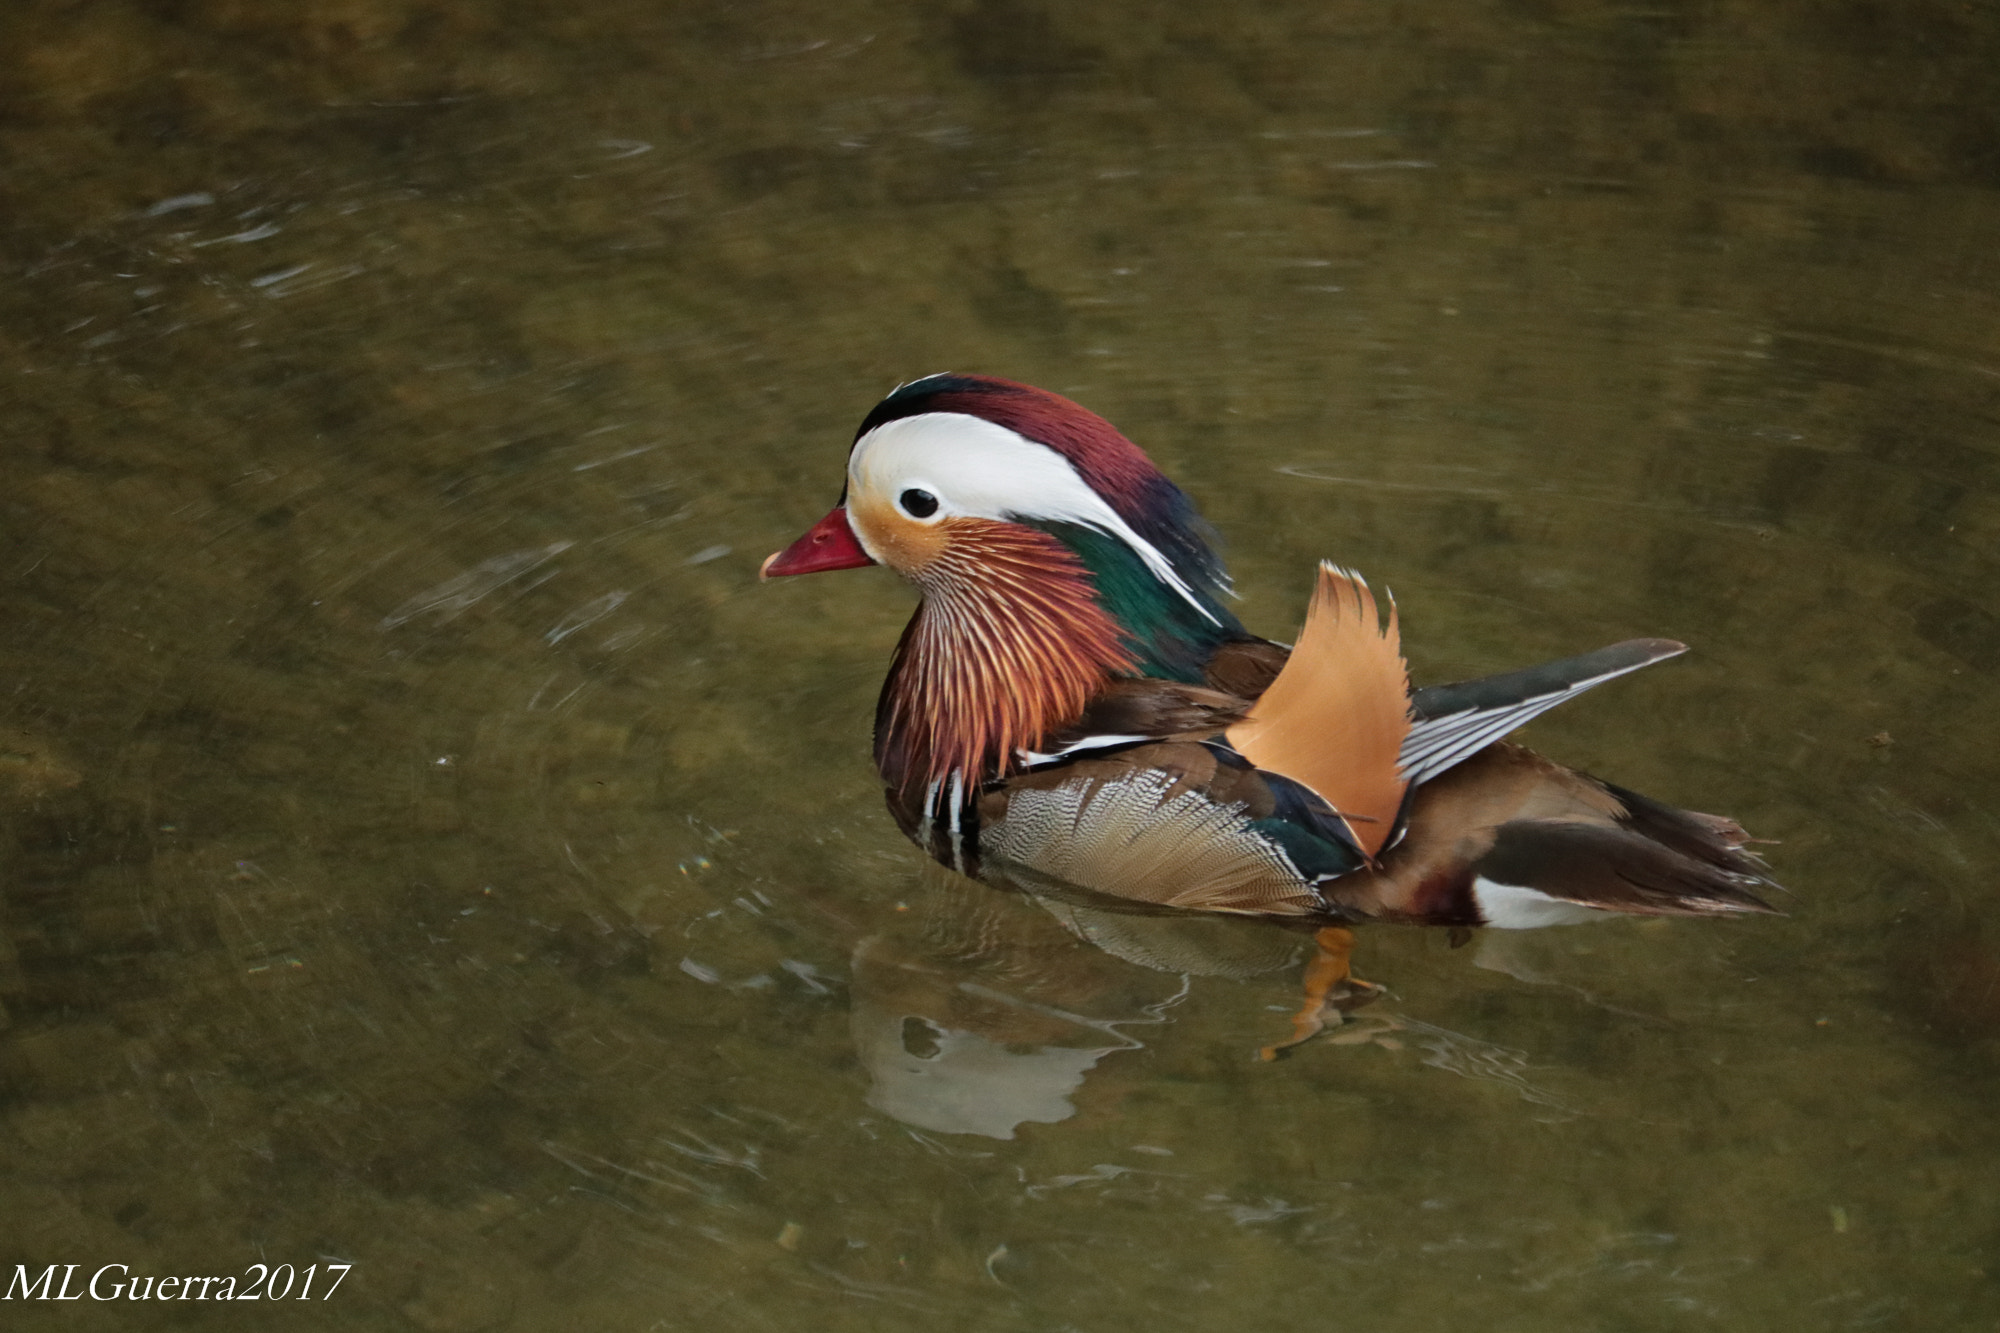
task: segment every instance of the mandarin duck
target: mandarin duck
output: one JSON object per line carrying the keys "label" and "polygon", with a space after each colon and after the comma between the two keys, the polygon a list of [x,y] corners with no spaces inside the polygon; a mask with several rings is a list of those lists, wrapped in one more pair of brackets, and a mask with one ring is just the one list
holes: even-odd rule
{"label": "mandarin duck", "polygon": [[1410,688],[1393,602],[1385,609],[1359,574],[1323,563],[1300,638],[1290,647],[1249,633],[1225,604],[1231,585],[1192,501],[1106,419],[1051,391],[986,376],[938,374],[900,386],[870,411],[854,436],[841,501],[807,533],[763,563],[764,578],[884,564],[917,585],[921,600],[898,645],[877,708],[873,751],[900,828],[941,864],[975,878],[1132,910],[1250,915],[1319,931],[1321,988],[1346,977],[1347,926],[1373,920],[1456,927],[1527,928],[1622,916],[1722,916],[1773,911],[1757,892],[1772,885],[1735,820],[1676,808],[1555,763],[1503,738],[1530,719],[1600,683],[1686,651],[1670,639],[1637,639],[1541,666],[1454,684]]}

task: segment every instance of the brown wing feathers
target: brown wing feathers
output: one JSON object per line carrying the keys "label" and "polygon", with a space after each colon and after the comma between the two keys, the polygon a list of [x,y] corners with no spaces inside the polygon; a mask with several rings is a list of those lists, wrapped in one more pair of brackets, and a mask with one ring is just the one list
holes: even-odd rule
{"label": "brown wing feathers", "polygon": [[1299,781],[1329,803],[1347,822],[1356,843],[1368,857],[1376,855],[1392,832],[1407,786],[1398,769],[1398,755],[1410,728],[1407,667],[1401,655],[1397,619],[1393,603],[1384,625],[1372,592],[1361,576],[1323,562],[1304,629],[1283,669],[1242,720],[1227,729],[1228,742],[1256,766]]}
{"label": "brown wing feathers", "polygon": [[1653,915],[1716,915],[1772,911],[1756,893],[1769,882],[1759,861],[1738,849],[1742,834],[1733,821],[1676,809],[1568,770],[1522,747],[1501,741],[1418,789],[1408,814],[1408,835],[1385,857],[1380,871],[1356,873],[1323,888],[1329,898],[1359,915],[1426,921],[1478,922],[1469,891],[1475,877],[1532,889],[1562,900],[1613,911]]}
{"label": "brown wing feathers", "polygon": [[1633,914],[1702,916],[1774,911],[1753,891],[1765,882],[1759,875],[1731,870],[1652,840],[1627,825],[1545,820],[1507,822],[1495,830],[1493,847],[1473,866],[1477,876],[1500,883],[1528,887],[1560,900]]}

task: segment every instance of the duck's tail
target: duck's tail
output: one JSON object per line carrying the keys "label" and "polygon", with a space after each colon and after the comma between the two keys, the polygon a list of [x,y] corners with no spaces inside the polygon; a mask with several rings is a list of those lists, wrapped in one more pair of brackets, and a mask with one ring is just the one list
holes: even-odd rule
{"label": "duck's tail", "polygon": [[1384,857],[1381,872],[1326,886],[1330,897],[1348,898],[1358,914],[1432,923],[1522,928],[1598,919],[1607,914],[1709,916],[1775,912],[1762,893],[1775,887],[1736,821],[1673,807],[1557,765],[1519,746],[1503,742],[1487,748],[1415,791],[1404,840]]}

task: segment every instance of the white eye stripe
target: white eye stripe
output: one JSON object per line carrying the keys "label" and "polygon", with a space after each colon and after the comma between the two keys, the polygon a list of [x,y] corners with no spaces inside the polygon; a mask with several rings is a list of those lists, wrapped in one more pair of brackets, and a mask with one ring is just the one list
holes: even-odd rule
{"label": "white eye stripe", "polygon": [[1209,621],[1219,624],[1161,551],[1136,533],[1058,452],[991,421],[961,413],[927,413],[885,422],[857,440],[850,455],[849,484],[852,492],[895,498],[911,488],[925,490],[939,501],[936,517],[961,516],[1003,520],[1025,518],[1082,524],[1119,538],[1138,555],[1156,577],[1173,588]]}

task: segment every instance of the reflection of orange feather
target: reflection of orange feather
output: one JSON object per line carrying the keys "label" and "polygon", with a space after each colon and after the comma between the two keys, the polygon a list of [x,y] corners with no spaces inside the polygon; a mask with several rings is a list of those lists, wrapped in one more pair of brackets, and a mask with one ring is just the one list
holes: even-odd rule
{"label": "reflection of orange feather", "polygon": [[1398,769],[1399,753],[1410,728],[1407,668],[1401,654],[1394,604],[1383,626],[1373,594],[1361,577],[1323,562],[1304,630],[1280,674],[1243,720],[1228,728],[1228,741],[1257,767],[1284,775],[1312,789],[1348,820],[1357,844],[1371,857],[1378,853],[1391,832],[1407,786]]}

